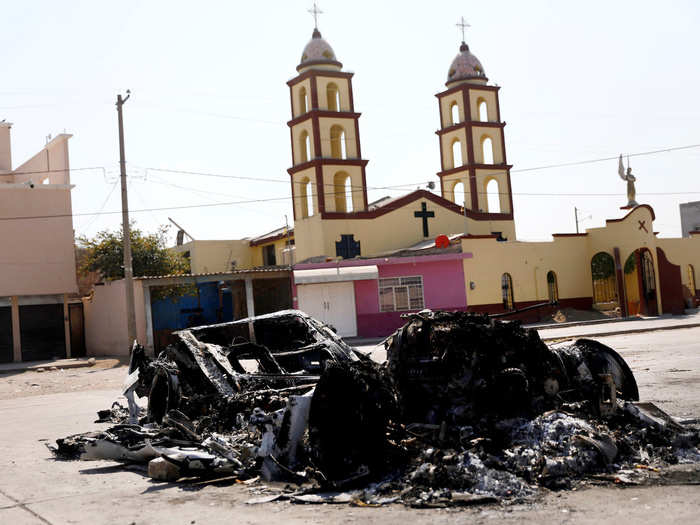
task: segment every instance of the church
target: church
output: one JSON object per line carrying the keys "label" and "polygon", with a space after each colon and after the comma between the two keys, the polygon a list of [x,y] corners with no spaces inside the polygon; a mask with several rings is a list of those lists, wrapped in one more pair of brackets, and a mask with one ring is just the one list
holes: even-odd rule
{"label": "church", "polygon": [[[419,189],[406,195],[367,202],[368,159],[362,157],[359,114],[354,107],[353,73],[345,71],[333,48],[315,27],[296,67],[296,75],[288,82],[291,118],[288,122],[293,163],[288,169],[293,205],[294,224],[254,238],[231,241],[190,241],[174,248],[189,255],[194,275],[223,273],[273,268],[290,272],[284,305],[298,308],[335,327],[341,336],[375,337],[388,335],[403,323],[401,315],[426,308],[494,313],[514,312],[511,318],[534,321],[546,318],[560,308],[617,312],[620,316],[678,314],[700,302],[694,273],[700,266],[700,231],[689,231],[687,237],[674,239],[656,237],[652,205],[636,203],[633,198],[602,226],[579,233],[553,233],[550,242],[523,242],[516,239],[510,170],[499,100],[500,87],[489,83],[484,66],[463,40],[451,62],[447,56],[444,89],[435,95],[440,125],[436,132],[441,159],[436,180],[428,186],[436,191]],[[634,176],[619,174],[634,191]],[[556,301],[557,307],[527,308]],[[245,311],[234,306],[233,319]]]}
{"label": "church", "polygon": [[[700,230],[683,239],[659,239],[654,232],[654,210],[648,204],[623,206],[624,217],[607,220],[605,226],[577,234],[553,234],[552,242],[521,242],[516,239],[510,170],[499,103],[499,86],[490,85],[483,66],[464,41],[449,66],[444,90],[436,94],[440,123],[438,135],[441,165],[437,173],[440,196],[425,189],[368,204],[366,160],[361,156],[360,117],[353,104],[352,73],[346,72],[330,45],[315,28],[296,68],[298,74],[288,82],[291,106],[290,134],[293,164],[289,169],[294,207],[293,305],[336,327],[342,336],[385,336],[401,324],[401,314],[426,308],[502,313],[557,300],[559,307],[618,309],[621,315],[679,313],[698,300],[694,269],[700,267]],[[519,314],[520,319],[535,320],[542,313],[535,310]],[[498,196],[497,202],[486,198],[493,185]]]}

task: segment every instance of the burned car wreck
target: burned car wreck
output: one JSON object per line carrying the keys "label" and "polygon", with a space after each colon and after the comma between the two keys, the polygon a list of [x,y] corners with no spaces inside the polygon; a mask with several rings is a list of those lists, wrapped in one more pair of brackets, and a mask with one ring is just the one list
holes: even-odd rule
{"label": "burned car wreck", "polygon": [[[54,454],[63,459],[108,459],[129,463],[148,463],[148,475],[157,480],[228,477],[238,480],[283,480],[297,483],[299,488],[257,498],[259,502],[282,498],[300,502],[353,501],[363,505],[401,502],[416,506],[458,505],[498,500],[518,501],[534,496],[541,487],[560,489],[591,477],[618,483],[635,483],[669,463],[700,461],[698,427],[677,421],[650,403],[640,403],[636,380],[624,359],[611,348],[592,340],[548,346],[535,333],[517,323],[464,312],[424,312],[406,315],[406,323],[384,342],[387,360],[379,364],[346,344],[332,329],[302,312],[289,310],[253,318],[176,332],[178,340],[153,360],[135,343],[124,391],[129,409],[118,404],[99,413],[98,421],[114,423],[109,429],[58,439]],[[147,408],[141,408],[136,398],[148,398]]]}

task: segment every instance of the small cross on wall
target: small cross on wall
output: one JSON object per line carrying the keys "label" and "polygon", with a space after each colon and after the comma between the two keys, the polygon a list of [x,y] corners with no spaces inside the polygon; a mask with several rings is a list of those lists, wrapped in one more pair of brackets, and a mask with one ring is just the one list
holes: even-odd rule
{"label": "small cross on wall", "polygon": [[428,218],[435,218],[435,211],[427,211],[427,206],[425,202],[421,202],[421,211],[414,211],[414,217],[422,219],[423,235],[425,237],[429,237]]}

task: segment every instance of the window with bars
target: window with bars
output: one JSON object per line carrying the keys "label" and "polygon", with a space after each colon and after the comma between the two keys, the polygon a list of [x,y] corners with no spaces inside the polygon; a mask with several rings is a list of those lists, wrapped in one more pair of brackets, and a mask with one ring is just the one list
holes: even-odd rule
{"label": "window with bars", "polygon": [[424,308],[424,302],[422,276],[411,276],[409,277],[383,278],[379,280],[379,298],[380,312],[385,312],[415,310],[420,310]]}
{"label": "window with bars", "polygon": [[502,276],[501,280],[502,296],[503,306],[506,311],[514,310],[513,285],[511,275],[505,272]]}

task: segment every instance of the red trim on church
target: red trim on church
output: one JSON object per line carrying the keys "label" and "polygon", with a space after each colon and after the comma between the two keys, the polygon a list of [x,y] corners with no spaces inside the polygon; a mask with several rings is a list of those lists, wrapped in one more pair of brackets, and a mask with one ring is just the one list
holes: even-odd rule
{"label": "red trim on church", "polygon": [[606,219],[606,223],[617,222],[621,222],[625,220],[636,210],[640,208],[647,208],[650,212],[653,220],[655,220],[655,213],[653,209],[650,205],[646,204],[642,204],[635,207],[623,217],[618,219]]}
{"label": "red trim on church", "polygon": [[481,90],[486,91],[494,91],[498,92],[500,90],[500,86],[484,85],[478,84],[470,84],[466,83],[464,84],[460,84],[444,91],[434,95],[439,99],[440,99],[446,96],[450,95],[463,89],[468,90],[473,90],[477,91]]}
{"label": "red trim on church", "polygon": [[288,173],[291,175],[309,168],[311,167],[328,165],[326,166],[360,166],[364,168],[368,163],[369,161],[365,159],[351,159],[329,158],[316,158],[309,161],[299,164],[287,169]]}
{"label": "red trim on church", "polygon": [[309,78],[317,76],[321,76],[339,78],[344,78],[351,79],[354,75],[354,73],[340,71],[326,70],[309,70],[288,81],[287,85],[291,87]]}
{"label": "red trim on church", "polygon": [[311,109],[311,110],[287,122],[287,125],[291,127],[311,118],[315,115],[320,118],[328,118],[353,119],[357,121],[361,115],[361,113],[346,112],[340,111],[333,111],[317,109]]}
{"label": "red trim on church", "polygon": [[494,170],[509,170],[513,166],[506,164],[466,164],[464,165],[438,172],[436,175],[442,177],[463,171],[467,171],[471,168],[475,169]]}
{"label": "red trim on church", "polygon": [[475,121],[467,121],[454,124],[449,126],[435,131],[435,135],[441,136],[460,129],[466,126],[464,124],[468,124],[472,127],[500,128],[502,129],[506,126],[506,122],[497,122]]}
{"label": "red trim on church", "polygon": [[[421,199],[425,199],[430,201],[437,205],[463,216],[465,215],[464,208],[446,199],[425,190],[416,190],[386,205],[371,211],[345,213],[341,212],[328,212],[322,213],[322,219],[328,219],[357,220],[372,219],[386,214],[396,210],[410,203]],[[471,210],[466,209],[466,217],[476,220],[512,220],[512,214],[492,213],[475,212]]]}
{"label": "red trim on church", "polygon": [[299,64],[296,68],[297,71],[301,71],[299,70],[316,65],[329,65],[336,66],[342,68],[342,63],[338,61],[320,60],[316,60],[314,61],[308,61],[302,64]]}

